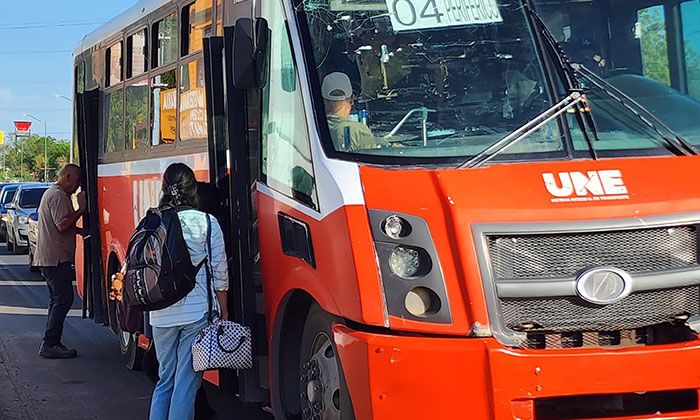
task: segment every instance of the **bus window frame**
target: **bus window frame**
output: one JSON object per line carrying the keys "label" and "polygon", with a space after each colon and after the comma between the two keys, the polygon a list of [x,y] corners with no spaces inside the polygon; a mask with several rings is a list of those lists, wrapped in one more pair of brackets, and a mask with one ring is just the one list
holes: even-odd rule
{"label": "bus window frame", "polygon": [[[149,37],[150,33],[148,21],[140,24],[134,29],[127,32],[125,37],[126,41],[126,56],[125,81],[129,81],[132,79],[139,78],[150,73],[151,67],[151,40]],[[145,65],[146,67],[144,72],[134,76],[133,73],[133,42],[129,42],[134,38],[132,37],[142,31],[145,31],[146,53]]]}
{"label": "bus window frame", "polygon": [[[176,97],[176,131],[173,143],[163,143],[156,145],[152,145],[152,130],[149,130],[149,142],[146,150],[150,157],[158,157],[167,156],[175,154],[178,148],[179,140],[179,118],[180,104],[179,91]],[[178,75],[179,65],[179,59],[174,62],[158,68],[149,72],[148,84],[149,92],[149,127],[151,117],[152,99],[151,94],[153,78],[168,72],[171,71],[175,71],[176,77],[176,89],[178,89],[179,83]]]}
{"label": "bus window frame", "polygon": [[[125,46],[125,39],[123,33],[119,33],[119,35],[112,38],[108,41],[103,43],[105,44],[104,50],[100,52],[104,60],[104,86],[105,90],[119,84],[123,84],[125,80],[125,68],[124,55],[126,51]],[[111,48],[120,43],[121,45],[122,54],[120,58],[120,81],[114,84],[111,83]]]}
{"label": "bus window frame", "polygon": [[[150,80],[148,72],[146,72],[138,77],[124,83],[124,117],[123,122],[124,149],[123,158],[128,161],[131,160],[139,160],[147,158],[149,151],[151,138],[150,123],[150,108],[151,104],[150,91]],[[146,143],[146,147],[141,149],[135,149],[127,148],[126,140],[126,118],[128,98],[127,89],[132,86],[144,80],[146,81],[146,86],[149,92],[147,100],[147,122],[149,126]]]}
{"label": "bus window frame", "polygon": [[[150,31],[149,64],[149,72],[155,70],[160,71],[161,69],[177,63],[179,59],[179,53],[181,50],[181,44],[182,42],[180,32],[181,20],[180,9],[175,4],[153,14],[149,19],[148,27]],[[177,45],[177,56],[173,62],[160,65],[157,61],[158,42],[157,41],[158,31],[154,29],[156,24],[173,14],[175,14],[177,18],[177,32],[178,36]]]}

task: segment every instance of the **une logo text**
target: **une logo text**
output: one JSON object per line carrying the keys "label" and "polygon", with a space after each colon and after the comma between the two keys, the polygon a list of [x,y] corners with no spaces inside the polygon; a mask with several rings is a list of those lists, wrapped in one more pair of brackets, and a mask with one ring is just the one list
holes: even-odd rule
{"label": "une logo text", "polygon": [[592,201],[611,200],[624,200],[629,199],[627,188],[622,177],[621,171],[617,170],[599,170],[601,171],[573,172],[561,172],[557,174],[549,173],[543,173],[542,176],[547,190],[553,197],[552,202]]}

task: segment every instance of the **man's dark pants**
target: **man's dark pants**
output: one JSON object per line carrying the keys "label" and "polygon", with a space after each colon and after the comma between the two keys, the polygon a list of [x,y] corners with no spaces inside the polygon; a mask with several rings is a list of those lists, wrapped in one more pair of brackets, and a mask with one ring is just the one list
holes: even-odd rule
{"label": "man's dark pants", "polygon": [[40,267],[41,273],[47,283],[50,299],[47,323],[44,337],[44,341],[47,346],[54,346],[60,343],[65,319],[72,305],[74,299],[73,286],[73,281],[75,277],[71,262],[64,262],[55,267]]}

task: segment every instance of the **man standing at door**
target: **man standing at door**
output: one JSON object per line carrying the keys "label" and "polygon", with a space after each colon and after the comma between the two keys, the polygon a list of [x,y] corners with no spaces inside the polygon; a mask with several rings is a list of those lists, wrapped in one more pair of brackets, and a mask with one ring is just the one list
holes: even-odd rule
{"label": "man standing at door", "polygon": [[77,350],[66,348],[61,342],[64,322],[73,302],[73,281],[75,277],[73,266],[77,231],[76,222],[85,211],[86,207],[84,192],[77,194],[78,210],[74,210],[71,198],[79,186],[82,172],[79,166],[68,164],[60,172],[58,181],[47,190],[41,200],[38,212],[38,220],[37,246],[34,258],[35,265],[39,267],[48,287],[50,300],[46,329],[38,355],[45,358],[71,358],[77,355]]}

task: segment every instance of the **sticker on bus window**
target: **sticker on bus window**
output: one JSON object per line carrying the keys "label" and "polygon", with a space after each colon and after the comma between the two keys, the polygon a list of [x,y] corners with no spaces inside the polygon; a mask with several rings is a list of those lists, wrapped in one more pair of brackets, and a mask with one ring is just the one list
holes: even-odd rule
{"label": "sticker on bus window", "polygon": [[498,7],[498,0],[385,0],[388,8],[393,29],[397,32],[414,30],[433,29],[444,27],[468,25],[479,25],[499,23],[504,22]]}

